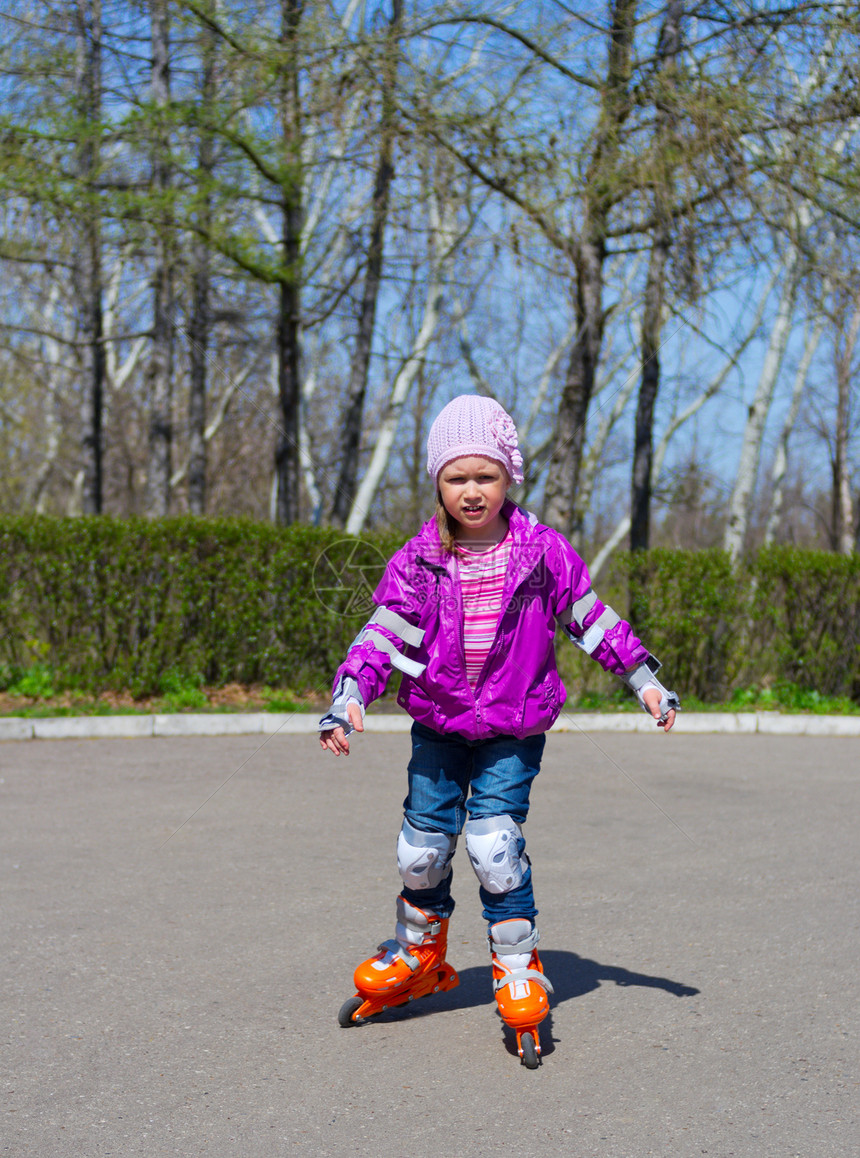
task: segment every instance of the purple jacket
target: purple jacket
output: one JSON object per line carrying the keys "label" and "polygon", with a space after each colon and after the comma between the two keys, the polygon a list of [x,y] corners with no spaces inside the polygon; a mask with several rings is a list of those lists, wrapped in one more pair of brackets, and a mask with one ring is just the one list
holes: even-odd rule
{"label": "purple jacket", "polygon": [[502,511],[508,519],[513,543],[497,634],[473,693],[466,676],[463,636],[463,603],[457,561],[442,548],[435,520],[431,520],[392,557],[373,596],[379,618],[359,635],[337,673],[335,687],[345,675],[357,680],[365,705],[377,698],[384,690],[394,666],[410,667],[413,674],[404,674],[397,700],[415,720],[443,733],[458,733],[472,741],[502,734],[523,737],[548,731],[558,716],[567,695],[555,662],[554,639],[558,625],[606,670],[621,675],[645,659],[649,654],[628,625],[592,594],[587,567],[564,537],[508,501]]}

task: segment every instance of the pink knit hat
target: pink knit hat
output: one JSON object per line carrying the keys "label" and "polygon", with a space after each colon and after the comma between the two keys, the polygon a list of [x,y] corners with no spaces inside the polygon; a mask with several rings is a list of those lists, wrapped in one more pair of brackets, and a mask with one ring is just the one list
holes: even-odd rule
{"label": "pink knit hat", "polygon": [[427,472],[435,481],[443,468],[453,460],[463,457],[478,456],[491,459],[504,466],[513,482],[518,484],[523,481],[523,461],[519,450],[517,432],[513,420],[496,400],[478,395],[461,395],[449,402],[435,419],[430,431],[427,445],[428,455]]}

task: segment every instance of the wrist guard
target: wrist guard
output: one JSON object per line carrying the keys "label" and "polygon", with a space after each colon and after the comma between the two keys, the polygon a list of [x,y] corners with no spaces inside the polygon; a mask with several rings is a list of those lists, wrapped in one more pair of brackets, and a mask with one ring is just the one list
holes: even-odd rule
{"label": "wrist guard", "polygon": [[359,706],[363,721],[365,714],[365,708],[357,681],[353,677],[343,676],[334,691],[332,703],[327,714],[321,718],[318,726],[321,733],[341,726],[347,736],[354,731],[350,722],[347,709],[350,703],[355,703]]}
{"label": "wrist guard", "polygon": [[681,707],[680,700],[676,693],[665,688],[655,675],[663,665],[651,654],[646,660],[630,671],[624,674],[621,678],[635,693],[640,704],[645,712],[650,715],[650,710],[643,699],[643,693],[650,688],[654,688],[660,692],[661,698],[659,708],[661,714],[660,721],[665,723],[669,710],[679,711]]}

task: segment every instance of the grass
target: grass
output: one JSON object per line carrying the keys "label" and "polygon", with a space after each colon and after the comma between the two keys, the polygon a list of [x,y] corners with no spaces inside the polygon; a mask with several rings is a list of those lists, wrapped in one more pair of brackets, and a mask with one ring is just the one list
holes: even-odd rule
{"label": "grass", "polygon": [[[736,689],[727,701],[719,703],[706,703],[693,696],[682,696],[682,708],[687,711],[706,712],[774,712],[789,714],[860,715],[860,704],[847,697],[825,696],[817,691],[804,689],[794,684],[783,683],[769,687]],[[638,702],[622,690],[618,693],[585,692],[577,700],[569,700],[567,707],[582,711],[640,711]]]}
{"label": "grass", "polygon": [[286,712],[321,712],[324,702],[318,697],[288,689],[232,684],[222,687],[206,687],[201,677],[189,677],[173,668],[162,674],[156,691],[148,695],[134,695],[131,690],[90,692],[69,685],[60,675],[41,663],[22,670],[0,667],[0,715],[33,718],[90,715],[94,716],[191,712],[228,713],[253,711]]}
{"label": "grass", "polygon": [[[154,694],[136,697],[129,691],[92,693],[65,686],[61,675],[40,662],[23,670],[0,667],[0,716],[41,718],[57,716],[142,714],[195,712],[224,713],[256,711],[317,713],[325,709],[326,701],[316,694],[285,688],[231,684],[221,687],[207,687],[201,677],[190,677],[173,668],[164,673]],[[778,683],[770,687],[754,687],[735,690],[727,703],[701,703],[693,697],[682,697],[683,707],[688,711],[719,712],[768,712],[860,715],[860,704],[847,697],[832,697],[788,683]],[[640,711],[637,701],[620,685],[611,691],[585,690],[569,697],[566,706],[568,711],[593,712]],[[377,710],[394,710],[394,695],[388,695],[374,705]]]}

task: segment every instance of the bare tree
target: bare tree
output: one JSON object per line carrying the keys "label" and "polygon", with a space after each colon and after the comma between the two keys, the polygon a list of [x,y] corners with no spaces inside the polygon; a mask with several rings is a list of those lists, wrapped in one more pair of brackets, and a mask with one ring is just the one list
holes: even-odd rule
{"label": "bare tree", "polygon": [[377,490],[385,474],[402,416],[440,320],[445,293],[446,273],[459,240],[455,228],[455,212],[449,196],[441,188],[438,193],[431,191],[428,199],[430,223],[431,264],[421,323],[409,353],[396,374],[380,420],[371,461],[355,496],[345,529],[352,534],[361,533],[367,519]]}
{"label": "bare tree", "polygon": [[788,466],[788,453],[789,443],[797,421],[807,382],[810,367],[820,342],[824,325],[824,314],[820,313],[814,325],[805,327],[802,345],[802,353],[795,375],[790,404],[783,423],[779,441],[775,452],[771,475],[772,490],[763,543],[767,546],[775,540],[782,513],[786,477]]}
{"label": "bare tree", "polygon": [[[672,440],[679,429],[702,410],[704,406],[720,392],[730,374],[737,366],[743,354],[749,347],[757,333],[762,322],[768,301],[777,280],[773,276],[762,294],[755,314],[748,324],[746,332],[734,350],[726,359],[723,364],[687,406],[673,416],[660,438],[652,460],[652,488],[662,469],[664,459]],[[611,535],[595,556],[590,566],[592,577],[596,577],[612,554],[620,545],[630,529],[630,514],[626,513],[617,523]]]}
{"label": "bare tree", "polygon": [[760,371],[756,393],[748,411],[737,472],[730,503],[728,521],[723,545],[733,559],[737,559],[745,547],[765,427],[790,335],[798,286],[798,252],[792,248],[786,263],[783,285],[765,356]]}
{"label": "bare tree", "polygon": [[147,509],[151,516],[164,516],[169,508],[173,432],[172,411],[174,324],[173,248],[169,213],[167,203],[171,182],[169,127],[167,113],[170,102],[169,0],[150,0],[152,58],[151,71],[151,95],[155,127],[152,143],[152,182],[156,200],[153,236],[154,259],[152,340],[147,370],[149,389],[149,458],[147,488]]}
{"label": "bare tree", "polygon": [[674,128],[675,114],[674,109],[677,59],[681,44],[681,23],[683,8],[682,0],[669,0],[657,49],[658,64],[655,135],[662,154],[655,159],[654,194],[654,225],[644,297],[641,336],[641,377],[635,421],[631,491],[631,519],[630,546],[632,551],[648,549],[650,543],[650,514],[654,415],[660,380],[660,351],[665,301],[665,280],[673,227],[672,153],[676,150]]}
{"label": "bare tree", "polygon": [[382,97],[379,130],[379,148],[372,199],[369,245],[367,251],[364,285],[359,313],[358,329],[341,423],[343,453],[332,506],[332,519],[341,524],[348,519],[355,494],[358,474],[359,450],[363,424],[363,416],[378,299],[382,278],[385,228],[387,224],[391,185],[394,175],[394,152],[395,136],[393,91],[397,73],[397,46],[403,11],[402,0],[392,0],[392,11],[383,47],[381,70]]}
{"label": "bare tree", "polygon": [[302,111],[299,75],[299,28],[304,10],[304,0],[281,0],[281,40],[282,58],[278,80],[278,106],[282,139],[283,178],[280,186],[283,272],[280,278],[276,338],[278,369],[279,420],[275,459],[277,483],[276,518],[282,526],[297,521],[300,516],[300,417],[301,397],[300,364],[301,303],[301,255],[303,222],[302,171]]}
{"label": "bare tree", "polygon": [[105,376],[105,353],[103,327],[101,233],[97,191],[102,117],[101,64],[102,14],[100,0],[77,0],[74,11],[76,48],[76,84],[78,119],[77,178],[82,197],[80,216],[80,244],[77,256],[81,310],[82,352],[84,375],[82,426],[83,476],[82,510],[86,514],[101,513],[103,501],[103,419]]}
{"label": "bare tree", "polygon": [[849,449],[850,442],[852,389],[854,381],[856,348],[860,327],[860,295],[855,291],[841,310],[842,318],[837,337],[835,353],[835,372],[837,392],[836,417],[831,453],[832,489],[831,543],[833,550],[848,556],[854,550],[855,538],[854,514],[851,492]]}
{"label": "bare tree", "polygon": [[581,540],[584,512],[577,504],[579,477],[586,438],[586,423],[600,357],[604,329],[603,274],[607,250],[606,233],[610,214],[620,192],[614,174],[620,151],[620,131],[631,109],[629,87],[632,74],[632,52],[637,16],[636,0],[614,0],[611,11],[606,73],[601,89],[597,123],[583,185],[581,228],[572,248],[576,277],[575,302],[577,329],[559,402],[545,495],[544,519],[569,534],[575,542]]}
{"label": "bare tree", "polygon": [[216,97],[218,38],[211,26],[203,25],[199,32],[201,64],[200,77],[201,126],[197,151],[197,169],[199,213],[198,229],[192,244],[191,267],[191,306],[188,326],[189,358],[190,363],[188,409],[189,442],[187,490],[189,511],[196,515],[204,515],[206,504],[207,439],[206,434],[207,386],[207,364],[211,319],[211,250],[205,239],[211,230],[212,202],[211,189],[215,164],[215,143],[213,134],[207,123],[210,108]]}

